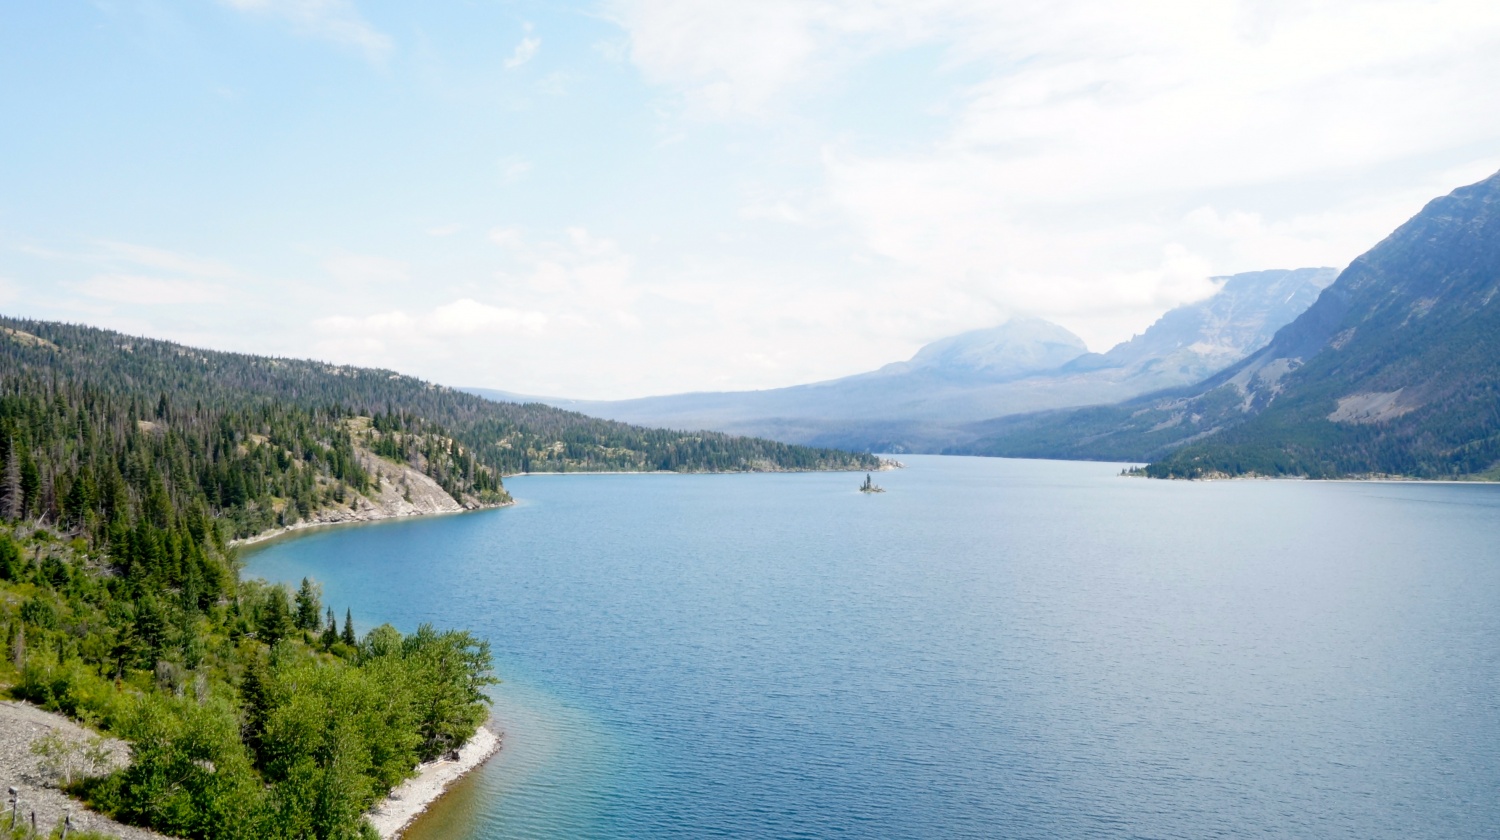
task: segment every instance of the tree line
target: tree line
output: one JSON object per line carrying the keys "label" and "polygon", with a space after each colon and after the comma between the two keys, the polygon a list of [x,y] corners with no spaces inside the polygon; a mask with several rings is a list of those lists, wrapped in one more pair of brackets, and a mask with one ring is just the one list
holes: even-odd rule
{"label": "tree line", "polygon": [[[372,418],[368,441],[387,457],[410,457],[441,441],[458,455],[439,453],[428,474],[463,488],[475,481],[498,492],[500,476],[528,472],[591,471],[748,471],[774,469],[870,470],[880,466],[875,456],[702,431],[691,432],[643,428],[537,404],[501,403],[390,371],[204,350],[82,326],[0,317],[0,326],[13,340],[0,342],[0,372],[25,372],[90,387],[98,393],[135,398],[139,419],[152,420],[149,410],[163,396],[167,411],[190,409],[188,416],[205,413],[215,418],[229,411],[253,414],[256,409],[321,417],[331,413]],[[383,440],[392,431],[423,440],[418,444]]]}

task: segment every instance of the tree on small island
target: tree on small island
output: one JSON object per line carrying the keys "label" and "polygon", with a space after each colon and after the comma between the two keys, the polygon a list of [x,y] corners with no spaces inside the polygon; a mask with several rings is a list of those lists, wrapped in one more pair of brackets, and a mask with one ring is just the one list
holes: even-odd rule
{"label": "tree on small island", "polygon": [[865,480],[860,486],[859,490],[863,493],[884,493],[884,489],[873,483],[871,475],[867,473]]}

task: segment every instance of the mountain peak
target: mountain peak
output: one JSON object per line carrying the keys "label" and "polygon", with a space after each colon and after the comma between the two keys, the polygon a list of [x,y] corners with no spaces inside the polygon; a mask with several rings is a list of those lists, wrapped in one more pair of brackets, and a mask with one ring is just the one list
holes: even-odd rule
{"label": "mountain peak", "polygon": [[909,361],[886,365],[880,372],[888,374],[925,370],[953,377],[999,380],[1055,369],[1088,351],[1082,339],[1059,325],[1039,318],[1017,316],[998,326],[970,331],[938,340],[924,346]]}

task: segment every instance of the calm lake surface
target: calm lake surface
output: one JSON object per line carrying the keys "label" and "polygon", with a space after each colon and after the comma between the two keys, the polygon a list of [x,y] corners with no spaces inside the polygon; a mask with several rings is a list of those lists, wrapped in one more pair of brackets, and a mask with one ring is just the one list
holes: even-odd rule
{"label": "calm lake surface", "polygon": [[908,469],[875,476],[888,493],[861,496],[853,474],[515,477],[506,484],[521,503],[507,510],[317,531],[247,553],[247,573],[285,582],[314,577],[337,612],[352,606],[358,624],[467,626],[492,640],[501,685],[494,690],[496,723],[506,733],[503,753],[467,780],[408,836],[418,838],[1152,837],[1473,838],[1500,836],[1500,486],[1283,482],[1159,482],[1117,477],[1120,465],[904,456]]}

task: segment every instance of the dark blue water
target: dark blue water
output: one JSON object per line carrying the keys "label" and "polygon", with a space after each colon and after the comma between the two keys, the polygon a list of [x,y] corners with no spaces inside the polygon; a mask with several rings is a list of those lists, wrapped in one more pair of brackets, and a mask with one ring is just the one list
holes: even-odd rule
{"label": "dark blue water", "polygon": [[911,457],[908,469],[876,476],[889,493],[857,494],[858,475],[524,477],[508,482],[521,504],[508,510],[324,531],[272,544],[249,556],[249,573],[280,580],[319,579],[336,611],[352,605],[357,621],[471,627],[492,640],[503,683],[494,696],[507,747],[416,829],[412,837],[496,838],[651,837],[1142,837],[1471,838],[1500,837],[1500,486],[1283,482],[1158,482],[1117,477],[1118,465]]}

